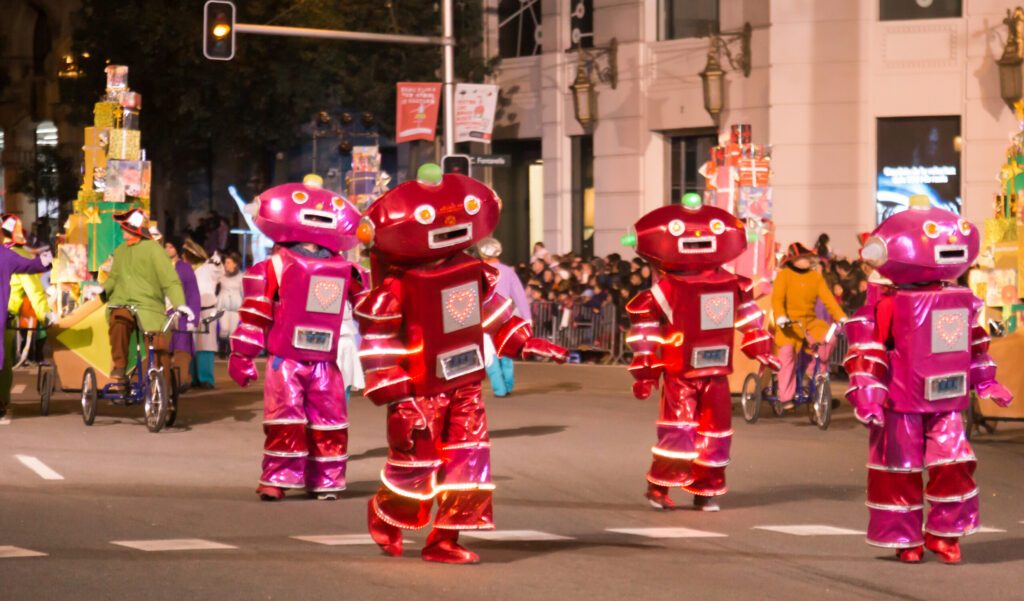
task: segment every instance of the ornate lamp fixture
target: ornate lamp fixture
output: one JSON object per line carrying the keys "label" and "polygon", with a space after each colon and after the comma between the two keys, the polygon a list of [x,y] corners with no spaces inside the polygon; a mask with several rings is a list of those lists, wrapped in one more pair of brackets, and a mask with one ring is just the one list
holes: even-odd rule
{"label": "ornate lamp fixture", "polygon": [[[725,71],[720,61],[720,57],[723,49],[729,66],[735,71],[741,71],[745,77],[749,77],[751,69],[751,43],[752,27],[748,21],[741,30],[716,33],[709,34],[710,41],[706,66],[700,74],[702,81],[704,105],[717,128],[720,124],[720,115],[724,108],[725,101],[724,97]],[[741,48],[734,54],[728,45],[738,41]]]}
{"label": "ornate lamp fixture", "polygon": [[[592,132],[597,120],[597,102],[595,86],[592,80],[592,73],[596,73],[599,82],[609,84],[613,90],[617,85],[617,40],[613,37],[607,47],[582,48],[578,45],[577,71],[575,80],[570,86],[570,90],[573,96],[573,102],[575,118],[587,133]],[[602,67],[598,62],[603,59],[606,64]]]}
{"label": "ornate lamp fixture", "polygon": [[1007,8],[1007,17],[1002,21],[1008,26],[1008,35],[1002,56],[997,61],[999,71],[1000,93],[1003,100],[1011,107],[1022,98],[1022,71],[1021,67],[1024,62],[1024,10],[1019,6],[1012,11]]}

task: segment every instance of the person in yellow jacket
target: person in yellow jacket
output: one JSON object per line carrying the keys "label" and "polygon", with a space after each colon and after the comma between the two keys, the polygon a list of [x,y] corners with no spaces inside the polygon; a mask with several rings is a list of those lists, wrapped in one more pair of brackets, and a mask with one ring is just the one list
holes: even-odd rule
{"label": "person in yellow jacket", "polygon": [[[28,301],[38,321],[43,322],[50,312],[47,296],[39,273],[15,273],[11,275],[10,288],[10,296],[8,306],[8,319],[17,319],[24,301]],[[0,367],[0,408],[5,408],[9,405],[13,378],[13,368],[17,353],[15,348],[16,332],[15,327],[8,327],[4,333],[4,349],[2,367]],[[8,213],[0,216],[0,230],[3,236],[3,245],[24,258],[34,258],[34,254],[24,248],[26,241],[20,216]]]}
{"label": "person in yellow jacket", "polygon": [[788,246],[786,259],[773,284],[772,305],[776,328],[775,342],[779,350],[778,356],[781,366],[777,376],[779,400],[786,409],[792,408],[796,390],[795,374],[796,360],[796,350],[803,342],[805,336],[813,342],[820,343],[818,353],[822,360],[827,362],[834,341],[825,341],[830,325],[815,314],[816,302],[820,299],[833,320],[840,322],[845,320],[845,315],[817,267],[817,256],[802,244],[797,242]]}

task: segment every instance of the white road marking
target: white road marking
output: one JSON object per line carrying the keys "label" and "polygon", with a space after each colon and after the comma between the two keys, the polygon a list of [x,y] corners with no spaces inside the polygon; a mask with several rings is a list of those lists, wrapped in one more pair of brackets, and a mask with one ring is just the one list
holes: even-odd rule
{"label": "white road marking", "polygon": [[0,425],[10,425],[11,423],[11,419],[9,415],[1,419],[0,420]]}
{"label": "white road marking", "polygon": [[608,528],[607,531],[633,535],[657,539],[682,538],[708,538],[727,537],[728,535],[720,533],[704,531],[681,527],[655,527],[651,528]]}
{"label": "white road marking", "polygon": [[825,525],[779,525],[775,526],[756,526],[753,528],[763,530],[798,536],[822,536],[845,535],[864,535],[865,531],[860,531],[849,529]]}
{"label": "white road marking", "polygon": [[63,476],[52,469],[37,458],[32,456],[20,455],[14,455],[20,462],[45,480],[64,480]]}
{"label": "white road marking", "polygon": [[1006,533],[1008,530],[984,526],[980,526],[976,532],[977,533]]}
{"label": "white road marking", "polygon": [[111,544],[127,547],[138,550],[149,552],[195,550],[209,550],[236,549],[237,547],[230,545],[202,539],[167,539],[163,540],[111,541]]}
{"label": "white road marking", "polygon": [[24,392],[26,388],[26,384],[16,384],[18,385],[14,385],[11,389],[11,394],[20,394]]}
{"label": "white road marking", "polygon": [[484,540],[497,541],[559,541],[574,540],[574,538],[535,530],[475,530],[471,531],[462,531],[461,534],[466,537]]}
{"label": "white road marking", "polygon": [[[376,544],[369,534],[342,534],[340,535],[321,535],[291,536],[292,539],[318,544],[330,546],[371,545]],[[406,544],[410,544],[413,542],[408,540],[402,540]]]}
{"label": "white road marking", "polygon": [[20,558],[31,557],[43,557],[48,554],[27,549],[14,546],[4,546],[0,545],[0,559]]}

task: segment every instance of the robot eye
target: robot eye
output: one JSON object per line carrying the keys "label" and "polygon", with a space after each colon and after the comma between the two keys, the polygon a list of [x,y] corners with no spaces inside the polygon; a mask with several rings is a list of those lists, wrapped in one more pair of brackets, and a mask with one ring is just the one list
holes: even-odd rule
{"label": "robot eye", "polygon": [[421,205],[415,209],[414,216],[417,222],[424,225],[428,225],[434,222],[436,215],[435,209],[430,205]]}
{"label": "robot eye", "polygon": [[300,191],[296,191],[292,193],[291,197],[294,203],[301,205],[309,200],[309,196],[307,193]]}
{"label": "robot eye", "polygon": [[965,236],[969,236],[971,232],[971,223],[965,220],[961,219],[958,222],[958,228],[961,234]]}
{"label": "robot eye", "polygon": [[680,236],[684,233],[685,229],[685,223],[681,220],[677,219],[669,222],[668,227],[668,232],[674,236]]}
{"label": "robot eye", "polygon": [[929,220],[923,223],[922,230],[926,236],[933,239],[937,238],[940,234],[940,226],[935,222]]}
{"label": "robot eye", "polygon": [[466,211],[469,215],[474,215],[478,213],[482,205],[480,199],[475,196],[471,195],[467,195],[464,200],[464,207]]}
{"label": "robot eye", "polygon": [[337,196],[332,198],[332,203],[335,208],[341,209],[345,207],[345,202],[343,198]]}
{"label": "robot eye", "polygon": [[712,233],[719,235],[725,232],[726,228],[725,224],[721,220],[717,219],[710,220],[709,226]]}

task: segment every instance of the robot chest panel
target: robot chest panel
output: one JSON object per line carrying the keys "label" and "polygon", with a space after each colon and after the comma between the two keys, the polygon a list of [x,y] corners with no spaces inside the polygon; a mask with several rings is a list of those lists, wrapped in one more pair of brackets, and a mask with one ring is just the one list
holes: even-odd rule
{"label": "robot chest panel", "polygon": [[677,286],[671,291],[675,307],[674,312],[676,325],[691,335],[705,334],[710,335],[731,331],[734,325],[736,298],[734,286],[722,285],[704,285],[694,283],[689,285]]}
{"label": "robot chest panel", "polygon": [[341,315],[344,310],[344,303],[348,281],[345,266],[330,264],[315,265],[295,263],[286,268],[280,284],[279,295],[283,303],[290,305],[289,310],[298,310],[308,314]]}
{"label": "robot chest panel", "polygon": [[405,294],[403,305],[407,320],[419,324],[429,344],[431,335],[446,338],[461,338],[480,329],[482,321],[482,308],[481,271],[479,267],[469,262],[443,269],[410,272],[404,280]]}
{"label": "robot chest panel", "polygon": [[440,293],[440,301],[443,332],[446,334],[480,324],[481,320],[480,301],[480,287],[478,283],[472,281],[442,289]]}
{"label": "robot chest panel", "polygon": [[954,308],[952,309],[942,309],[933,311],[930,316],[930,325],[928,329],[930,340],[930,348],[932,353],[966,352],[969,347],[969,317],[967,308]]}

